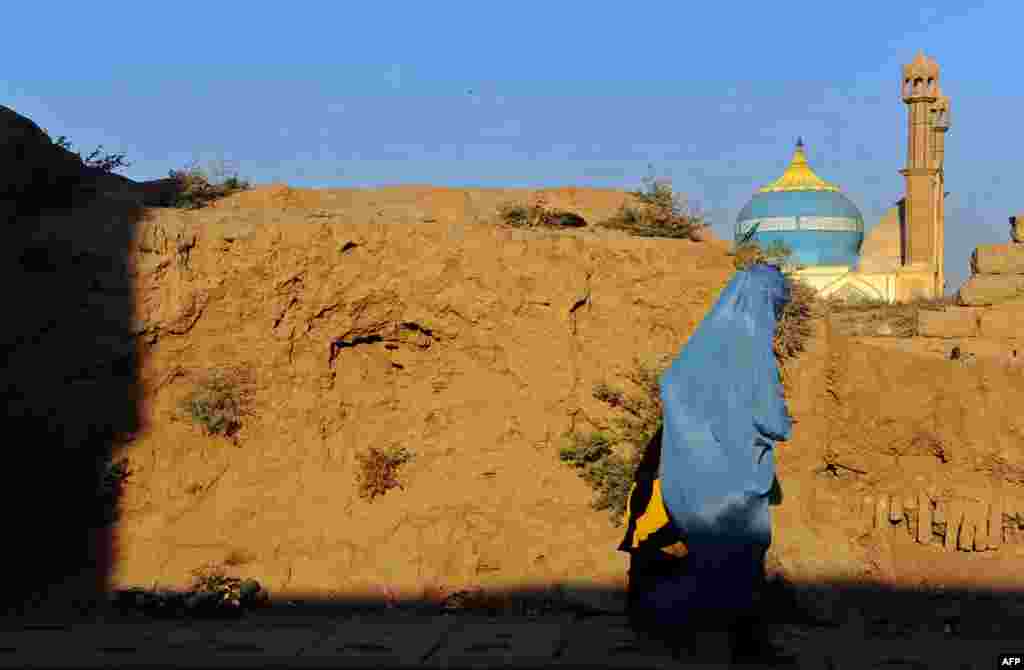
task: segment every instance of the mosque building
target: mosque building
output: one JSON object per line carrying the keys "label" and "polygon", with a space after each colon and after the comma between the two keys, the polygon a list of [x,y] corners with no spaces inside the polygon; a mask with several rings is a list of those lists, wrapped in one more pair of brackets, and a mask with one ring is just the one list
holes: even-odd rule
{"label": "mosque building", "polygon": [[791,162],[779,178],[758,190],[737,216],[736,244],[749,239],[767,250],[774,244],[784,244],[791,252],[789,269],[823,297],[893,302],[942,296],[945,288],[943,261],[944,225],[944,136],[949,127],[949,101],[939,89],[939,67],[932,59],[920,54],[902,70],[901,95],[909,110],[907,166],[899,172],[905,177],[905,194],[866,235],[862,212],[838,187],[817,176],[808,163],[802,140],[798,140]]}

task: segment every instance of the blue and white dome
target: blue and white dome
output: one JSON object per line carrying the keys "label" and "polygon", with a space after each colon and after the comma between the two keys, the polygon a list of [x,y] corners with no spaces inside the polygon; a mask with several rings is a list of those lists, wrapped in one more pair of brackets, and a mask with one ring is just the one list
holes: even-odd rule
{"label": "blue and white dome", "polygon": [[793,251],[791,262],[804,266],[856,266],[864,236],[863,216],[853,202],[832,185],[819,178],[808,165],[802,142],[798,141],[792,161],[782,176],[771,184],[759,189],[737,216],[736,237],[737,243],[756,226],[751,239],[764,248],[776,241],[784,244]]}

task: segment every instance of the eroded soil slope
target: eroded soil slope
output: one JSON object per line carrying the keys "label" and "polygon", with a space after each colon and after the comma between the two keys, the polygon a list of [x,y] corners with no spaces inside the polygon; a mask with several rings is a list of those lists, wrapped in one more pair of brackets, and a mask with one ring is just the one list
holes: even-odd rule
{"label": "eroded soil slope", "polygon": [[[243,569],[275,588],[320,595],[365,592],[384,587],[413,593],[429,584],[537,585],[573,579],[621,582],[625,562],[614,549],[620,531],[610,526],[607,513],[590,510],[591,490],[557,460],[563,432],[603,409],[590,395],[595,382],[614,381],[633,367],[633,358],[672,352],[688,336],[732,271],[720,244],[513,232],[490,225],[446,224],[426,210],[433,223],[345,223],[345,210],[233,207],[229,204],[200,214],[155,210],[140,228],[133,254],[146,428],[125,450],[133,473],[123,501],[118,584],[182,584],[194,567],[235,553],[250,557]],[[238,444],[205,436],[194,424],[173,420],[178,404],[207,370],[235,366],[246,368],[255,380],[254,409],[238,437]],[[405,445],[417,456],[403,471],[404,487],[368,503],[356,496],[355,457],[367,448]],[[622,201],[610,198],[608,214]]]}
{"label": "eroded soil slope", "polygon": [[[612,234],[520,232],[494,226],[493,208],[510,193],[408,188],[315,192],[280,187],[244,194],[198,214],[151,209],[132,250],[146,428],[123,449],[133,471],[123,502],[115,582],[120,585],[183,585],[197,565],[244,555],[238,571],[264,580],[272,591],[325,596],[361,593],[417,596],[433,586],[538,586],[582,580],[595,585],[622,585],[626,558],[614,550],[621,532],[590,507],[591,490],[557,460],[563,432],[606,411],[590,394],[595,382],[622,382],[634,359],[677,352],[731,275],[731,261],[722,242],[626,239]],[[1024,394],[1024,380],[990,360],[967,366],[832,335],[824,322],[789,378],[790,405],[797,422],[794,439],[778,448],[784,500],[777,509],[773,568],[795,579],[976,586],[1012,585],[1019,564],[1016,501],[1024,499],[1024,446],[1013,411]],[[231,366],[247,368],[255,381],[255,406],[236,443],[203,435],[196,426],[173,417],[179,402],[207,370]],[[369,503],[357,498],[356,455],[371,447],[409,447],[417,456],[403,472],[405,486]],[[618,207],[625,196],[568,189],[547,194],[593,219]],[[956,512],[974,538],[964,552],[946,546],[940,521]],[[926,499],[937,526],[919,537],[917,504]],[[995,500],[1003,527],[986,540]],[[886,522],[875,521],[884,502]]]}

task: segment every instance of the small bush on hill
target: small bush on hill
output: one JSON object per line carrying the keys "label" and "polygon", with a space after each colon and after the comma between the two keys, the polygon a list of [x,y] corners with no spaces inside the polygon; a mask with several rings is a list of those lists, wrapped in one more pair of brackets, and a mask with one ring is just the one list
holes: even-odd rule
{"label": "small bush on hill", "polygon": [[158,618],[233,618],[242,616],[247,610],[265,606],[269,603],[269,594],[257,580],[229,576],[222,565],[208,564],[192,571],[192,588],[185,591],[174,591],[136,588],[113,592],[113,605],[121,610],[134,611]]}
{"label": "small bush on hill", "polygon": [[670,181],[656,178],[652,174],[643,179],[644,187],[633,192],[640,206],[625,205],[614,215],[599,224],[604,227],[621,230],[639,237],[657,237],[698,240],[702,232],[707,226],[702,216],[691,209],[683,196],[674,192]]}
{"label": "small bush on hill", "polygon": [[54,140],[50,139],[54,144],[66,150],[76,154],[82,161],[85,166],[98,169],[104,172],[109,173],[132,166],[125,159],[127,154],[121,153],[104,153],[101,145],[86,157],[82,157],[81,153],[72,150],[72,144],[66,136],[61,135]]}
{"label": "small bush on hill", "polygon": [[221,435],[233,438],[242,425],[243,418],[248,415],[251,402],[251,381],[249,376],[243,369],[215,369],[202,378],[190,394],[181,401],[180,410],[186,417],[202,427],[208,435]]}
{"label": "small bush on hill", "polygon": [[634,369],[626,376],[638,390],[631,394],[603,383],[596,384],[591,395],[613,409],[623,413],[591,433],[569,432],[566,437],[570,443],[561,449],[559,455],[561,461],[577,469],[580,477],[594,489],[597,495],[591,505],[598,510],[608,510],[614,525],[621,525],[636,469],[644,449],[660,425],[662,408],[658,380],[669,361],[664,356],[653,363],[645,363],[636,358]]}
{"label": "small bush on hill", "polygon": [[183,169],[170,171],[169,177],[177,182],[177,197],[174,205],[179,208],[188,209],[199,209],[214,201],[251,188],[250,182],[240,179],[237,174],[224,175],[222,179],[214,179],[194,163]]}
{"label": "small bush on hill", "polygon": [[359,495],[362,499],[370,501],[394,488],[403,488],[398,476],[399,469],[413,459],[415,454],[403,447],[390,447],[383,450],[372,446],[366,453],[357,455],[359,466],[357,473]]}
{"label": "small bush on hill", "polygon": [[534,203],[529,205],[512,202],[499,206],[499,218],[507,225],[518,227],[586,227],[586,221],[576,213],[552,209],[543,197],[539,197]]}
{"label": "small bush on hill", "polygon": [[223,567],[211,563],[192,570],[193,587],[196,592],[205,593],[216,593],[224,600],[232,600],[236,602],[240,599],[240,587],[242,582],[240,578],[228,576]]}

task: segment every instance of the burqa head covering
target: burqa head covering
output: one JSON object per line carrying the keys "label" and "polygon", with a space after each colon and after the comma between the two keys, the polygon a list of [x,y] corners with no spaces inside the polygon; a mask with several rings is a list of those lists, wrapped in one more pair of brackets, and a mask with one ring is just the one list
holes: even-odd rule
{"label": "burqa head covering", "polygon": [[664,425],[660,471],[663,500],[669,516],[684,535],[687,544],[697,558],[705,548],[770,543],[770,523],[767,499],[775,478],[774,441],[788,439],[792,423],[785,404],[773,344],[777,320],[790,294],[784,277],[777,267],[760,263],[745,271],[737,272],[660,381]]}

